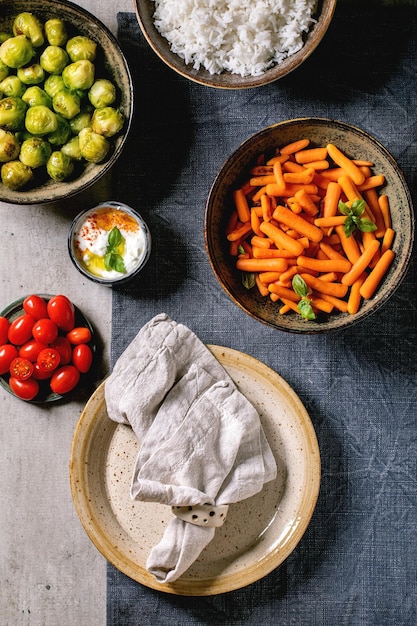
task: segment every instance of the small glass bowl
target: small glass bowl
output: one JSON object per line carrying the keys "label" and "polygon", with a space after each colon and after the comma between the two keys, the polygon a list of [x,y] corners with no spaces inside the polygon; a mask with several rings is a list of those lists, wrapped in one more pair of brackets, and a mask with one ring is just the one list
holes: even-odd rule
{"label": "small glass bowl", "polygon": [[[68,241],[68,248],[70,257],[73,263],[80,273],[94,282],[102,285],[109,286],[118,285],[131,280],[141,271],[148,261],[151,251],[151,235],[147,225],[139,213],[127,205],[122,202],[114,201],[109,201],[101,203],[90,209],[83,211],[76,216],[73,221],[69,232]],[[105,214],[107,208],[110,214],[116,214],[119,212],[133,218],[138,225],[142,240],[142,248],[137,260],[132,268],[126,272],[104,271],[102,276],[92,272],[83,261],[81,257],[81,253],[77,246],[77,240],[80,236],[80,232],[83,226],[88,219],[95,214]]]}

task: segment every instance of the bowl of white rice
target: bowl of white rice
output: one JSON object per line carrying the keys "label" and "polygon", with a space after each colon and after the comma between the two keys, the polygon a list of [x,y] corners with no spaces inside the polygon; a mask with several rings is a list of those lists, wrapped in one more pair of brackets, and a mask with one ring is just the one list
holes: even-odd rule
{"label": "bowl of white rice", "polygon": [[327,30],[335,10],[337,0],[135,0],[137,18],[144,36],[155,53],[172,69],[190,80],[211,87],[225,89],[243,89],[256,87],[273,82],[294,70],[306,60],[321,41]]}

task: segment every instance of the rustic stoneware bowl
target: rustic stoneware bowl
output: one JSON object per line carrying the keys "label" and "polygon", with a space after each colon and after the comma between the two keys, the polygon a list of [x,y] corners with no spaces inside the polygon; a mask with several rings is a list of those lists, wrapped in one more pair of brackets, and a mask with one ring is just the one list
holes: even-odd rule
{"label": "rustic stoneware bowl", "polygon": [[[402,172],[391,154],[372,136],[360,129],[340,121],[316,118],[299,118],[278,123],[262,130],[250,137],[226,160],[214,180],[207,199],[204,224],[206,248],[211,267],[220,284],[235,304],[252,317],[268,325],[283,331],[308,334],[343,329],[366,318],[384,305],[398,287],[405,275],[410,261],[413,245],[415,222],[410,192]],[[256,288],[248,290],[242,284],[240,273],[234,267],[235,261],[229,254],[229,246],[225,233],[226,224],[232,209],[232,191],[247,178],[248,169],[254,164],[259,155],[304,137],[311,139],[311,146],[321,146],[331,143],[338,145],[349,157],[366,159],[374,163],[373,171],[384,174],[386,181],[383,192],[389,196],[393,228],[396,233],[393,245],[395,258],[387,274],[372,298],[363,302],[357,314],[334,312],[327,316],[320,316],[320,320],[307,322],[295,313],[280,315],[278,311],[279,306],[266,297],[261,296]]]}
{"label": "rustic stoneware bowl", "polygon": [[315,15],[316,22],[306,35],[303,47],[298,51],[258,76],[250,76],[244,77],[228,72],[212,75],[205,68],[193,69],[192,63],[186,64],[182,58],[172,51],[168,40],[160,34],[154,24],[153,16],[155,9],[155,4],[153,0],[135,0],[136,11],[139,24],[144,36],[153,50],[169,67],[183,76],[195,82],[211,87],[225,89],[244,89],[258,87],[276,81],[297,68],[312,54],[324,36],[332,19],[336,5],[336,0],[319,0],[317,11]]}
{"label": "rustic stoneware bowl", "polygon": [[116,136],[110,139],[111,148],[107,157],[102,163],[87,163],[77,176],[65,182],[56,182],[51,179],[45,180],[36,185],[24,190],[13,191],[0,183],[0,201],[16,204],[42,204],[66,198],[85,190],[96,182],[110,170],[122,152],[131,124],[133,108],[133,84],[126,60],[116,39],[103,23],[85,9],[64,0],[5,0],[1,2],[0,17],[0,31],[9,31],[15,16],[21,12],[32,12],[43,22],[52,17],[59,17],[66,22],[69,35],[79,33],[91,38],[97,43],[97,57],[94,63],[96,68],[96,78],[106,77],[113,81],[117,89],[117,99],[116,104],[125,117],[123,130]]}

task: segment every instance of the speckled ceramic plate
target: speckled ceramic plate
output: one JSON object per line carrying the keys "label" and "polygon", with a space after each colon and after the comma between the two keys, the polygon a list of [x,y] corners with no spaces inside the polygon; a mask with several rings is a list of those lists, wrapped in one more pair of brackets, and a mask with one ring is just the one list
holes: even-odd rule
{"label": "speckled ceramic plate", "polygon": [[148,587],[173,594],[195,596],[213,595],[244,587],[267,575],[287,558],[297,545],[307,528],[317,500],[320,482],[320,455],[314,428],[301,401],[287,383],[275,372],[254,358],[234,350],[217,346],[208,346],[233,379],[239,388],[258,409],[264,429],[280,469],[276,480],[266,484],[262,492],[244,501],[230,506],[225,524],[217,530],[213,540],[187,572],[172,584],[160,584],[146,569],[146,560],[151,549],[159,541],[172,514],[169,506],[130,500],[129,492],[132,473],[139,448],[138,442],[130,427],[113,422],[107,417],[103,383],[89,400],[81,416],[74,435],[70,463],[70,476],[72,495],[77,513],[90,539],[107,560],[126,575]]}

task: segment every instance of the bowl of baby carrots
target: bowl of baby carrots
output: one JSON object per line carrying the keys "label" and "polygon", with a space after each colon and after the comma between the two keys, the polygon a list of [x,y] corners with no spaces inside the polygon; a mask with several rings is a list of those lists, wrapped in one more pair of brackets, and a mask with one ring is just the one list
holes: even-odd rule
{"label": "bowl of baby carrots", "polygon": [[243,142],[221,167],[213,182],[206,202],[204,230],[207,254],[214,274],[232,301],[250,316],[272,327],[294,333],[317,333],[341,329],[365,319],[383,306],[399,286],[407,271],[411,258],[415,225],[411,195],[404,176],[395,159],[381,143],[364,130],[342,121],[320,118],[298,118],[277,123],[256,133]]}

